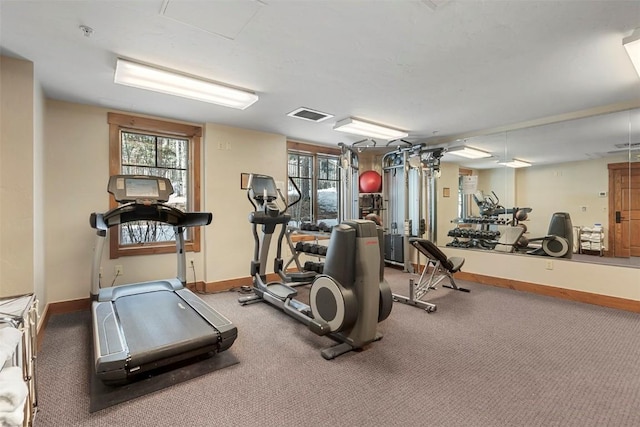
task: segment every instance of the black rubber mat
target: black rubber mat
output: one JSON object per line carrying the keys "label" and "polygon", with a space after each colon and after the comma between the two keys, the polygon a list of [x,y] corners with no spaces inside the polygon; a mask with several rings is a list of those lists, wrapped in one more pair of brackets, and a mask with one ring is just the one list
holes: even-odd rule
{"label": "black rubber mat", "polygon": [[[107,386],[94,374],[92,364],[89,364],[91,369],[90,400],[89,412],[94,412],[134,399],[163,389],[171,386],[239,363],[239,360],[228,350],[212,356],[202,356],[192,359],[183,361],[175,365],[157,370],[144,376],[137,381],[120,386]],[[211,381],[216,381],[214,376]]]}

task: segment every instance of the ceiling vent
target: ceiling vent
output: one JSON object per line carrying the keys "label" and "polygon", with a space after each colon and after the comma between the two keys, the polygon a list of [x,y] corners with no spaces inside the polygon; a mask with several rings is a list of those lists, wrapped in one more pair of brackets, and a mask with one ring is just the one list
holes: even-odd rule
{"label": "ceiling vent", "polygon": [[301,107],[287,114],[288,116],[314,122],[321,122],[330,118],[334,117],[334,115],[329,114],[303,107]]}

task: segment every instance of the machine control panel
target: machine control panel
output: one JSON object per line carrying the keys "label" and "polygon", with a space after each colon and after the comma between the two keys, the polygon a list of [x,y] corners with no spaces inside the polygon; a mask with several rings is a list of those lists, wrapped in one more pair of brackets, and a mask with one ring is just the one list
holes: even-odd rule
{"label": "machine control panel", "polygon": [[121,203],[133,202],[150,203],[160,202],[161,203],[168,201],[170,195],[174,192],[170,180],[166,178],[152,176],[134,175],[115,175],[110,177],[108,188],[108,192],[112,194],[116,200]]}

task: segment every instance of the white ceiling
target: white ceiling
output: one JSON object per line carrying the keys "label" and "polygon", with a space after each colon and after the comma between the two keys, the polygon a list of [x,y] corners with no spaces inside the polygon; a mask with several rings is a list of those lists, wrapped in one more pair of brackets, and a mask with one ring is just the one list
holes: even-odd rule
{"label": "white ceiling", "polygon": [[[622,45],[622,39],[640,26],[640,1],[254,0],[211,1],[139,0],[138,1],[0,1],[0,46],[2,54],[34,61],[36,75],[47,97],[194,122],[213,122],[285,135],[291,139],[333,145],[363,139],[332,130],[336,121],[353,116],[409,131],[411,142],[439,143],[489,129],[623,102],[640,105],[640,79]],[[261,100],[242,111],[113,84],[115,62],[118,56],[150,63],[256,91]],[[616,128],[617,135],[598,133],[598,138],[584,138],[584,132],[559,125],[567,139],[545,136],[554,141],[550,148],[529,134],[521,154],[512,133],[511,154],[538,163],[567,160],[578,152],[584,157],[613,150],[621,141],[619,117],[616,125],[605,124],[603,120],[594,129]],[[332,114],[335,118],[317,124],[285,115],[302,106]],[[90,38],[78,28],[82,24],[94,29]]]}

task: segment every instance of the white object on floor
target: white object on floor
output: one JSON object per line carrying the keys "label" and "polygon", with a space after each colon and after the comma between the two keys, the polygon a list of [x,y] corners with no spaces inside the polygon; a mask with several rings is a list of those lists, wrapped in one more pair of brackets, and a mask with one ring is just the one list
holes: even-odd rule
{"label": "white object on floor", "polygon": [[10,327],[0,328],[0,366],[2,366],[8,359],[12,357],[20,341],[22,336],[22,332],[16,328]]}
{"label": "white object on floor", "polygon": [[24,406],[26,403],[26,398],[18,405],[14,411],[10,412],[4,412],[0,411],[0,427],[19,427],[23,425],[24,417]]}
{"label": "white object on floor", "polygon": [[9,413],[14,412],[17,407],[20,407],[20,402],[24,403],[26,397],[28,392],[28,388],[22,376],[22,368],[18,367],[8,367],[0,371],[0,412],[4,412]]}

